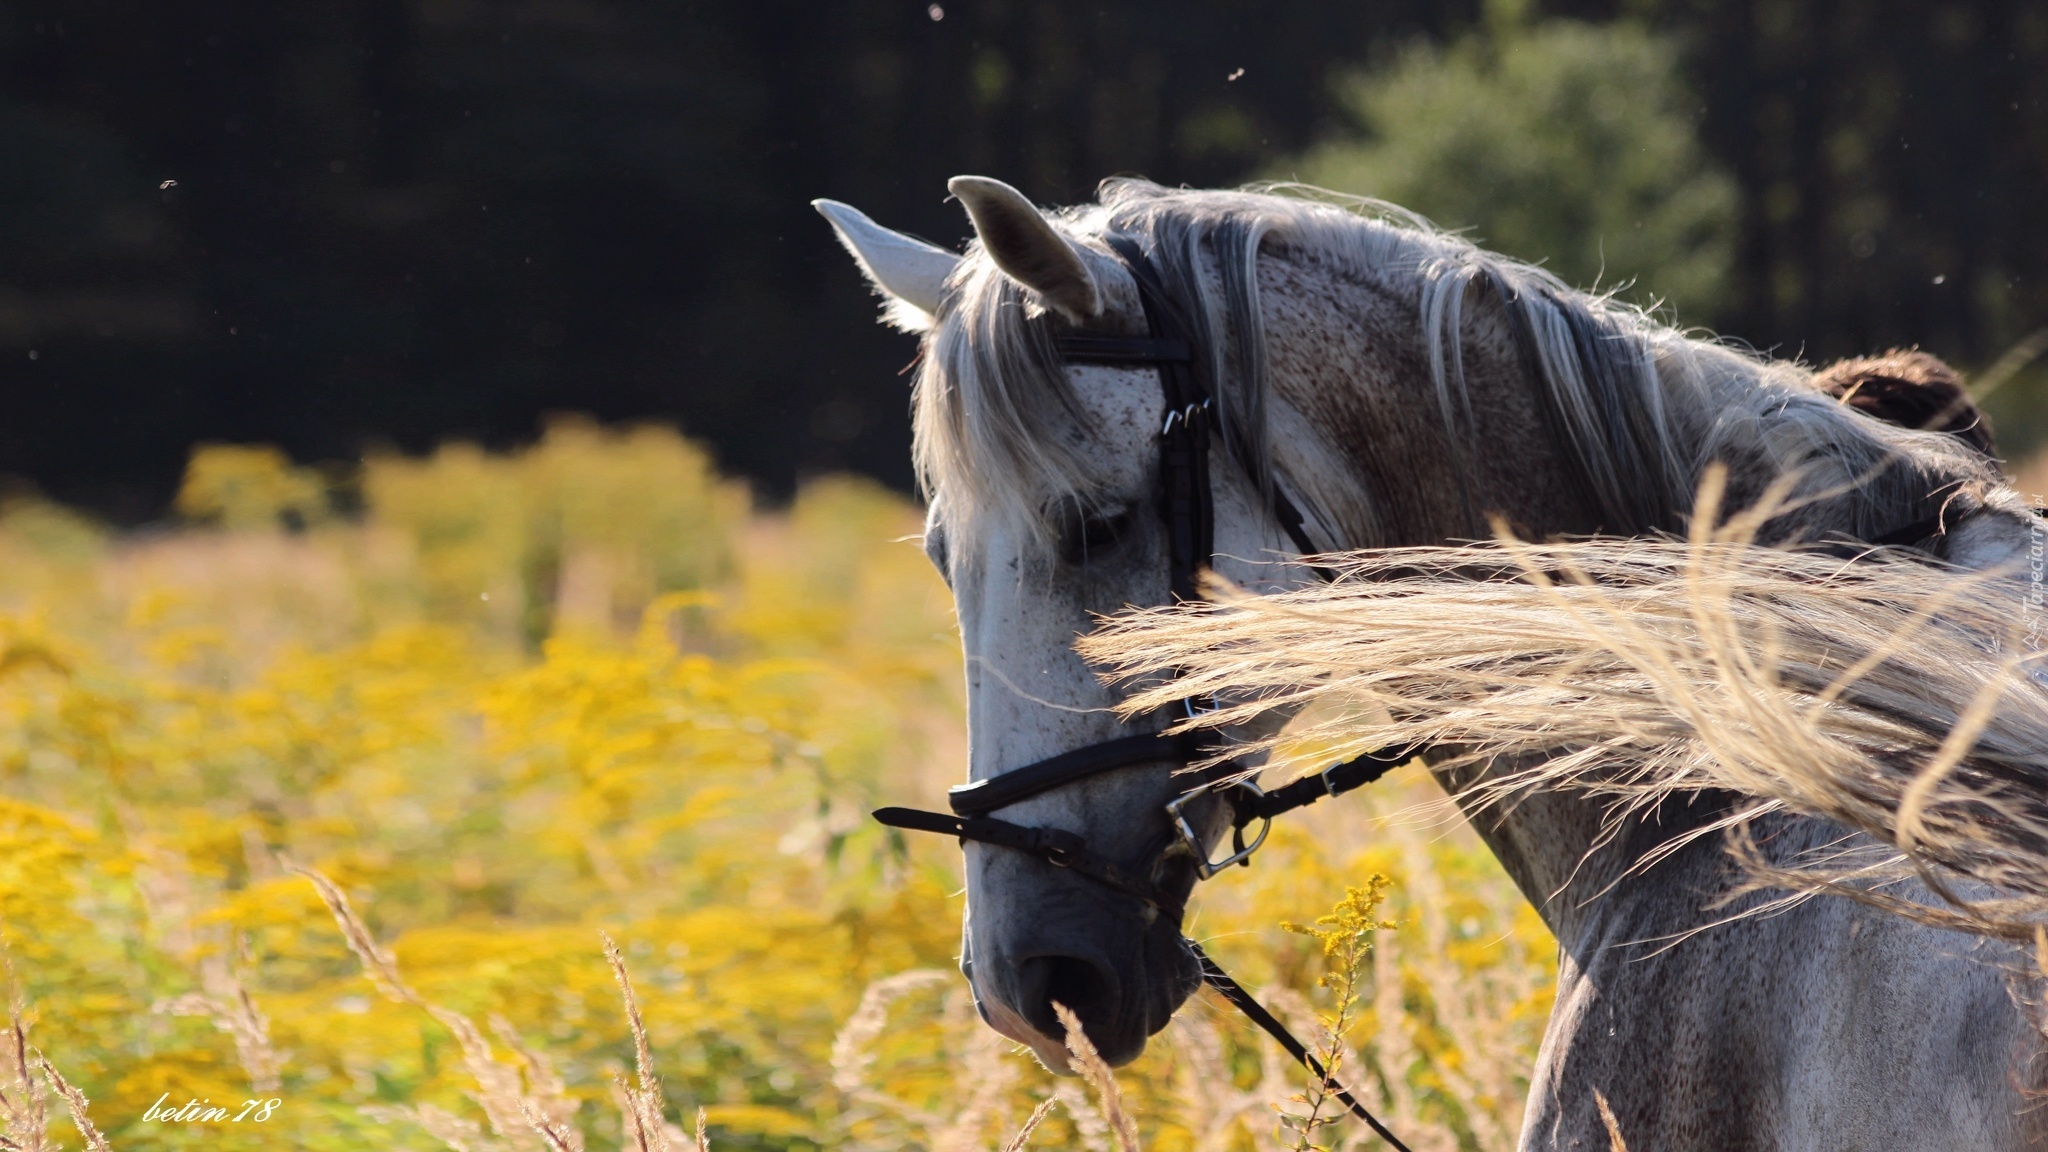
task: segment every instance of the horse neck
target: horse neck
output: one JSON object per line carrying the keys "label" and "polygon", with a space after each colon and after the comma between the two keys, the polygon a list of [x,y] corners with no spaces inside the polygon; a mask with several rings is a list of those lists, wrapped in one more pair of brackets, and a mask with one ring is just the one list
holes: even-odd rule
{"label": "horse neck", "polygon": [[1548,424],[1537,391],[1524,380],[1511,325],[1497,301],[1478,299],[1466,313],[1460,357],[1470,388],[1469,425],[1454,436],[1444,425],[1412,293],[1397,283],[1375,283],[1302,259],[1271,259],[1260,265],[1259,280],[1270,365],[1270,445],[1275,469],[1313,513],[1334,549],[1423,546],[1490,536],[1497,518],[1525,535],[1581,534],[1603,526],[1568,454],[1544,431]]}
{"label": "horse neck", "polygon": [[[1499,308],[1479,307],[1467,312],[1462,358],[1473,401],[1470,440],[1488,446],[1484,453],[1460,452],[1441,425],[1412,301],[1398,289],[1332,275],[1314,265],[1272,260],[1260,269],[1272,364],[1273,461],[1339,549],[1437,545],[1456,538],[1485,538],[1495,517],[1526,536],[1586,533],[1601,527],[1594,505],[1556,441],[1530,432],[1547,427],[1534,387],[1524,380],[1511,331]],[[1480,834],[1554,930],[1563,931],[1576,913],[1580,894],[1612,881],[1616,871],[1604,857],[1592,873],[1581,868],[1601,840],[1601,814],[1578,798],[1544,793],[1495,810],[1466,810]],[[1448,793],[1459,798],[1481,773],[1436,771]],[[1507,771],[1507,765],[1488,765],[1483,775]]]}
{"label": "horse neck", "polygon": [[[1469,442],[1487,450],[1461,453],[1436,416],[1411,303],[1397,291],[1318,279],[1317,269],[1278,262],[1260,288],[1282,319],[1273,325],[1275,417],[1316,424],[1312,437],[1277,428],[1274,457],[1281,470],[1319,509],[1343,548],[1425,545],[1488,535],[1501,520],[1525,538],[1617,530],[1603,518],[1572,453],[1557,439],[1501,301],[1480,296],[1466,312],[1459,349],[1472,402]],[[1707,459],[1727,464],[1732,508],[1754,501],[1791,466],[1809,473],[1799,509],[1771,527],[1774,535],[1812,538],[1834,533],[1871,539],[1918,519],[1947,500],[1955,508],[1950,549],[1962,563],[2008,563],[2035,539],[2034,520],[2007,495],[1985,501],[1982,467],[1945,439],[1894,432],[1821,402],[1792,368],[1764,364],[1719,348],[1673,337],[1659,348],[1658,365],[1671,417],[1670,450],[1683,454],[1691,474]],[[1519,765],[1493,763],[1436,771],[1506,869],[1561,939],[1575,937],[1598,896],[1608,908],[1637,890],[1635,867],[1654,846],[1698,827],[1726,807],[1724,798],[1671,802],[1656,811],[1611,820],[1600,804],[1580,794],[1545,791],[1484,808],[1468,802],[1472,786],[1512,773]],[[1690,508],[1671,508],[1667,524],[1621,526],[1627,531],[1680,528]],[[1870,462],[1891,456],[1909,461],[1871,477]],[[1288,349],[1299,343],[1321,354],[1291,362]],[[1290,362],[1316,363],[1313,371],[1289,375]],[[1349,332],[1359,347],[1340,347]]]}
{"label": "horse neck", "polygon": [[[1432,771],[1560,941],[1588,939],[1587,925],[1596,917],[1616,915],[1628,920],[1643,902],[1673,899],[1673,889],[1659,869],[1670,865],[1644,862],[1653,851],[1729,813],[1740,797],[1716,793],[1672,797],[1650,811],[1611,816],[1602,803],[1581,793],[1551,790],[1523,793],[1493,804],[1475,803],[1471,797],[1493,794],[1485,787],[1535,765],[1528,761],[1498,761],[1468,765],[1434,764]],[[2041,594],[2048,562],[2048,531],[2023,498],[2006,487],[1957,499],[1940,548],[1945,561],[1963,568],[2001,571],[2027,583],[2028,603],[2034,607],[2023,644],[2048,649],[2048,597]],[[1697,898],[1698,924],[1713,918],[1711,893],[1687,888],[1685,899]],[[1842,830],[1827,824],[1814,843],[1833,842]],[[1847,523],[1866,513],[1837,509],[1832,514]],[[1688,910],[1666,909],[1666,916],[1683,919]]]}

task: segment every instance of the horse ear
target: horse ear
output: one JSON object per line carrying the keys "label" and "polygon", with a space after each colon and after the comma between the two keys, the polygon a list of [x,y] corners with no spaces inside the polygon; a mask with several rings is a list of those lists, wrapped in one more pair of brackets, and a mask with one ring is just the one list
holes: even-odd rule
{"label": "horse ear", "polygon": [[924,331],[933,325],[946,281],[959,261],[959,256],[912,237],[883,227],[852,206],[828,199],[817,199],[811,205],[830,222],[839,239],[874,287],[888,298],[884,319],[903,331]]}
{"label": "horse ear", "polygon": [[1003,182],[978,176],[956,176],[948,182],[949,191],[962,202],[986,251],[1003,272],[1037,293],[1046,305],[1074,323],[1083,324],[1101,314],[1103,299],[1093,276],[1077,251],[1020,192]]}

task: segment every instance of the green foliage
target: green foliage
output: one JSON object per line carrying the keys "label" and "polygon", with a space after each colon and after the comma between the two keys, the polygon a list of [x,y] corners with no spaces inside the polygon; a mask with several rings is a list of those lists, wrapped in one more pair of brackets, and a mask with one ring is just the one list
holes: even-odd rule
{"label": "green foliage", "polygon": [[377,457],[362,478],[372,523],[391,532],[418,557],[422,609],[435,620],[473,620],[515,630],[531,645],[562,628],[605,631],[635,623],[646,606],[662,593],[706,588],[731,572],[731,531],[745,518],[748,502],[744,488],[717,477],[703,451],[659,427],[604,430],[580,418],[557,418],[532,451],[496,457],[467,444],[448,444],[428,458]]}
{"label": "green foliage", "polygon": [[1981,405],[1990,423],[2001,455],[2027,477],[2033,486],[2022,486],[2026,491],[2040,492],[2043,479],[2043,462],[2038,454],[2048,442],[2048,365],[2037,363],[2017,370],[1982,400]]}
{"label": "green foliage", "polygon": [[1682,86],[1672,45],[1631,23],[1594,25],[1560,19],[1527,25],[1509,14],[1446,48],[1423,42],[1349,82],[1348,102],[1361,136],[1323,144],[1280,173],[1339,191],[1390,200],[1511,255],[1543,263],[1567,282],[1582,287],[1626,285],[1632,299],[1668,301],[1686,320],[1707,320],[1726,303],[1736,209],[1734,184],[1707,157],[1696,136],[1697,105]]}
{"label": "green foliage", "polygon": [[313,470],[295,467],[282,451],[270,446],[209,445],[192,454],[176,503],[176,511],[189,518],[234,529],[274,528],[282,523],[303,524],[325,512],[327,501],[323,485]]}

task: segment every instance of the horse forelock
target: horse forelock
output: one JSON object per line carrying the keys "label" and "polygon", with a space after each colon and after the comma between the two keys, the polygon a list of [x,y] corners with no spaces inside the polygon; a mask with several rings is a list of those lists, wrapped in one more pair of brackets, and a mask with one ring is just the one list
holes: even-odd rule
{"label": "horse forelock", "polygon": [[[1484,294],[1504,310],[1528,379],[1538,388],[1563,455],[1577,471],[1607,533],[1676,529],[1708,462],[1730,464],[1735,499],[1752,498],[1788,471],[1800,473],[1786,534],[1820,529],[1877,535],[1923,517],[1955,486],[1995,480],[1996,468],[1940,434],[1896,429],[1855,412],[1809,384],[1809,371],[1676,329],[1651,313],[1606,295],[1575,290],[1535,265],[1490,252],[1395,205],[1292,184],[1229,191],[1171,190],[1138,179],[1105,181],[1096,202],[1053,215],[1101,278],[1123,276],[1103,237],[1129,235],[1145,249],[1199,344],[1196,371],[1215,399],[1225,446],[1261,490],[1272,483],[1266,322],[1259,305],[1258,262],[1274,258],[1325,262],[1410,296],[1428,357],[1431,388],[1458,475],[1469,478],[1476,419],[1460,334]],[[963,258],[926,342],[914,394],[914,456],[921,485],[957,533],[998,522],[1043,539],[1060,504],[1092,507],[1102,501],[1092,435],[1053,340],[1064,321],[1038,306],[1030,292],[1000,272],[976,243]],[[1310,518],[1336,522],[1312,506]]]}

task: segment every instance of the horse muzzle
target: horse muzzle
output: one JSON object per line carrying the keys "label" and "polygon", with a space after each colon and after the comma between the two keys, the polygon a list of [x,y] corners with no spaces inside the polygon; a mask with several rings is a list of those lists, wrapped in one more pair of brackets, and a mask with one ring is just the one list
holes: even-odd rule
{"label": "horse muzzle", "polygon": [[1061,887],[1046,894],[1047,911],[1016,921],[1015,931],[990,924],[985,931],[969,919],[962,963],[982,1018],[995,1030],[1030,1047],[1048,1069],[1064,1075],[1073,1072],[1056,1003],[1072,1011],[1099,1054],[1114,1067],[1139,1057],[1150,1036],[1161,1030],[1202,981],[1201,968],[1180,937],[1177,924],[1139,916],[1129,900],[1105,901],[1102,893]]}

